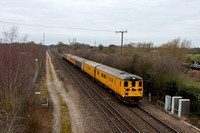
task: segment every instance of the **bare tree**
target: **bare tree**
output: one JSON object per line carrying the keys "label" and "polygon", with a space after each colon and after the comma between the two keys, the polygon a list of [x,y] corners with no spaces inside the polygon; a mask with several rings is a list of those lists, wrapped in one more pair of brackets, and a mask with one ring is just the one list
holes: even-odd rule
{"label": "bare tree", "polygon": [[9,31],[4,31],[3,34],[4,39],[4,43],[13,43],[13,42],[18,36],[18,30],[17,26],[14,26],[10,27]]}
{"label": "bare tree", "polygon": [[20,39],[20,42],[25,43],[28,41],[28,34],[25,35],[25,36]]}

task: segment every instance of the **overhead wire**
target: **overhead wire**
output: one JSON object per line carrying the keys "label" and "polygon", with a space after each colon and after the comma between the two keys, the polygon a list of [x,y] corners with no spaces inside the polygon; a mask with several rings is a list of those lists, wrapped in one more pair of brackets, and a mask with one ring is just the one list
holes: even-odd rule
{"label": "overhead wire", "polygon": [[79,28],[65,27],[56,26],[48,25],[33,24],[22,23],[16,22],[14,22],[4,21],[0,20],[0,23],[13,24],[25,26],[38,27],[48,28],[61,29],[77,30],[92,31],[108,32],[116,32],[113,30],[103,30],[97,29],[83,28]]}
{"label": "overhead wire", "polygon": [[130,43],[125,35],[124,36],[125,38],[128,43]]}

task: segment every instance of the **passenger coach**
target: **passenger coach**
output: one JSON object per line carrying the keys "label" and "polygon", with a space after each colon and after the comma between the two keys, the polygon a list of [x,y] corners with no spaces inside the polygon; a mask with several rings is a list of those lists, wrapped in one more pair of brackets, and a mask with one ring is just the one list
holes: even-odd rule
{"label": "passenger coach", "polygon": [[101,66],[99,65],[103,65],[101,64],[93,61],[87,60],[83,63],[83,71],[85,72],[94,78],[96,78],[96,67]]}

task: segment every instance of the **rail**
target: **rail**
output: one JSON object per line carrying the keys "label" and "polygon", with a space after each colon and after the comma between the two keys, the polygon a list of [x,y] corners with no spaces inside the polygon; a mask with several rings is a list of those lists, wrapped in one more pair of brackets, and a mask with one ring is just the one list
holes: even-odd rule
{"label": "rail", "polygon": [[158,118],[151,114],[140,106],[137,106],[137,108],[131,108],[129,109],[144,121],[157,131],[161,133],[164,132],[171,132],[178,133],[178,131],[177,131],[173,128],[168,125],[160,120]]}

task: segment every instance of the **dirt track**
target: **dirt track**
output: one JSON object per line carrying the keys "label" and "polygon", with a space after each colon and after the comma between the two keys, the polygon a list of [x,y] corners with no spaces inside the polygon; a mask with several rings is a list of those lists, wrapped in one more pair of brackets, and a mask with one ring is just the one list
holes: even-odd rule
{"label": "dirt track", "polygon": [[47,59],[46,57],[46,75],[47,81],[46,79],[48,89],[53,105],[54,110],[53,115],[53,132],[56,133],[60,133],[61,131],[61,126],[60,122],[61,116],[60,103],[59,99],[57,95],[56,89],[57,87],[55,83],[51,81],[49,69],[50,65],[49,67],[48,60],[51,65],[51,69],[52,67],[52,65],[50,57],[47,51],[46,55]]}

